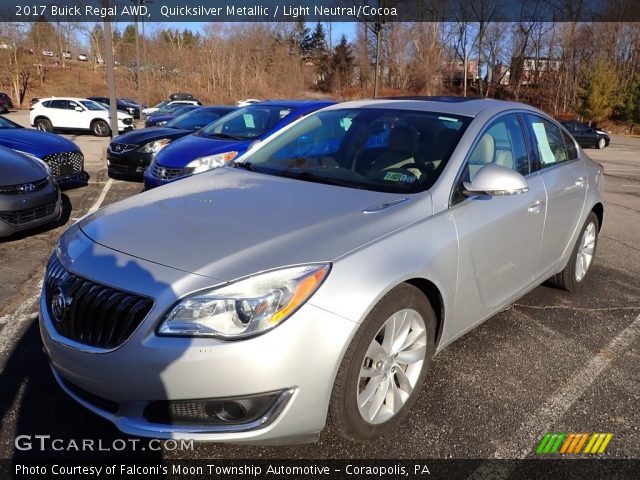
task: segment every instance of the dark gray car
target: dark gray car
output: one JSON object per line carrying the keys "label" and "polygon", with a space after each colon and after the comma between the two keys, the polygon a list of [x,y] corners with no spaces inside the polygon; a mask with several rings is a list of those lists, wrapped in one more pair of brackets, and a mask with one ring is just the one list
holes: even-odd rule
{"label": "dark gray car", "polygon": [[62,211],[61,195],[57,183],[52,179],[49,169],[45,163],[16,152],[8,148],[0,146],[0,238],[25,230],[53,222],[60,218]]}

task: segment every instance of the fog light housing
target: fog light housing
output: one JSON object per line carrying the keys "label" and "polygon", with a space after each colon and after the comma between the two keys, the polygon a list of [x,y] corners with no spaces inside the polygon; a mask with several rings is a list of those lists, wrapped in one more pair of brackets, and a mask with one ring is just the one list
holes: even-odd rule
{"label": "fog light housing", "polygon": [[293,393],[293,389],[288,389],[240,397],[233,397],[186,400],[154,401],[148,404],[144,411],[144,418],[151,423],[170,425],[235,426],[241,429],[250,429],[264,427],[273,421],[286,405]]}

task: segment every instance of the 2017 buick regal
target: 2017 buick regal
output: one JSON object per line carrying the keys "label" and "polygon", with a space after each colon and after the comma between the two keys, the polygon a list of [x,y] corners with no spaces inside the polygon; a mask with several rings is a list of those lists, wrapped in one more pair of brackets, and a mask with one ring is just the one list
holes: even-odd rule
{"label": "2017 buick regal", "polygon": [[428,378],[432,357],[447,345],[546,280],[569,291],[583,284],[592,264],[603,216],[603,169],[584,154],[563,127],[541,111],[525,105],[492,100],[435,98],[349,102],[322,109],[278,132],[231,165],[123,200],[81,220],[64,233],[49,261],[42,292],[40,323],[42,336],[55,378],[69,395],[128,434],[235,442],[308,441],[317,437],[329,417],[339,432],[350,439],[366,440],[400,425]]}

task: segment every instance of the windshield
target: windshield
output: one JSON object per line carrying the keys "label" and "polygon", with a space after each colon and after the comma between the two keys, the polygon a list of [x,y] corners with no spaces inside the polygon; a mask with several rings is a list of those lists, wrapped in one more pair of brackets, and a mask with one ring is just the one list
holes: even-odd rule
{"label": "windshield", "polygon": [[211,110],[204,108],[200,108],[182,114],[169,121],[165,126],[171,128],[190,130],[193,131],[198,130],[208,125],[213,122],[229,110]]}
{"label": "windshield", "polygon": [[229,114],[200,131],[199,135],[220,139],[247,140],[253,139],[262,135],[268,131],[291,112],[291,108],[287,107],[268,105],[253,105],[240,108]]}
{"label": "windshield", "polygon": [[175,103],[173,104],[166,104],[160,107],[156,113],[170,113],[180,108],[182,108],[186,105],[183,103]]}
{"label": "windshield", "polygon": [[314,113],[257,150],[238,166],[264,173],[310,181],[340,185],[355,188],[396,193],[413,193],[429,189],[438,178],[471,118],[419,111],[368,108],[364,109],[341,109]]}
{"label": "windshield", "polygon": [[85,100],[80,102],[83,106],[89,110],[95,111],[98,110],[108,110],[108,106],[105,106],[105,104],[101,104],[90,100]]}
{"label": "windshield", "polygon": [[0,129],[9,129],[24,128],[19,125],[15,123],[0,116]]}

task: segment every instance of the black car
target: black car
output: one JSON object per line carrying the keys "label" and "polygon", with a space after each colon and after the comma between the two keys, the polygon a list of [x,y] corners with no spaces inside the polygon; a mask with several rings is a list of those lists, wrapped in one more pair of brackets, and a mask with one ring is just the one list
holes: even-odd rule
{"label": "black car", "polygon": [[163,127],[156,127],[125,133],[114,138],[107,150],[108,175],[115,178],[129,178],[141,180],[144,172],[157,152],[172,141],[190,134],[202,128],[236,108],[232,106],[209,106],[197,108],[171,120]]}
{"label": "black car", "polygon": [[62,212],[61,194],[58,185],[51,175],[50,170],[44,162],[27,156],[5,147],[0,146],[0,237],[6,237],[18,232],[60,220]]}
{"label": "black car", "polygon": [[[139,105],[135,105],[125,101],[121,99],[117,99],[117,110],[127,113],[136,119],[139,119],[141,114],[141,109]],[[88,99],[100,103],[107,105],[110,105],[110,101],[109,97],[88,97]]]}
{"label": "black car", "polygon": [[610,142],[610,137],[606,132],[592,128],[583,123],[575,121],[562,121],[561,123],[572,135],[575,139],[583,148],[592,147],[602,149],[608,146]]}
{"label": "black car", "polygon": [[12,101],[9,95],[5,93],[1,92],[0,93],[0,113],[9,113],[10,110],[14,108]]}

